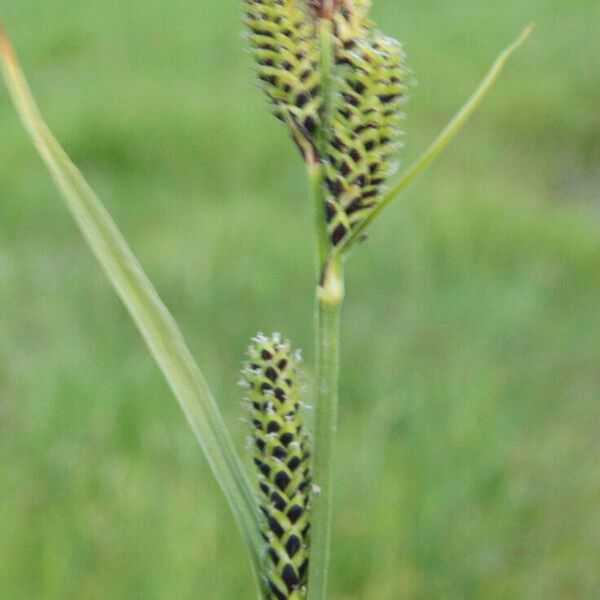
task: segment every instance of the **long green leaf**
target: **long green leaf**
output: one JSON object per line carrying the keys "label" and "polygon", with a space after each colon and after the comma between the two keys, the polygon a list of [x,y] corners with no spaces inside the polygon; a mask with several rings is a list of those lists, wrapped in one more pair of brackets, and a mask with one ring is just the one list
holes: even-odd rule
{"label": "long green leaf", "polygon": [[230,506],[250,553],[258,582],[262,581],[260,574],[260,550],[262,545],[256,502],[252,489],[216,403],[173,318],[164,305],[105,208],[43,122],[8,38],[0,26],[0,53],[3,74],[18,112],[37,149],[47,166],[60,192],[92,251],[129,312],[177,398],[205,454],[211,468]]}
{"label": "long green leaf", "polygon": [[502,51],[478,87],[459,111],[428,148],[394,185],[389,190],[369,215],[336,250],[333,254],[338,255],[346,253],[363,235],[366,229],[388,204],[398,196],[418,175],[422,173],[470,119],[498,78],[508,60],[512,55],[525,41],[535,25],[529,24],[515,40],[512,44]]}

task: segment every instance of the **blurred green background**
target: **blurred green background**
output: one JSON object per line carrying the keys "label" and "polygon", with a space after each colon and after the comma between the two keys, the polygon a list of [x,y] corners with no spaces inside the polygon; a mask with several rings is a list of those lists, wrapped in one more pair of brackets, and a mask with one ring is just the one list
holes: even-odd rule
{"label": "blurred green background", "polygon": [[[600,4],[595,0],[507,0],[498,4],[465,0],[376,0],[373,13],[382,28],[403,40],[418,83],[407,109],[405,165],[418,154],[466,97],[498,52],[532,19],[538,26],[478,114],[444,156],[386,214],[350,261],[343,329],[343,370],[333,549],[332,600],[600,599]],[[238,0],[104,0],[2,0],[0,18],[10,32],[47,121],[104,200],[180,324],[210,382],[241,450],[246,442],[236,373],[249,337],[259,330],[280,330],[305,349],[308,371],[312,370],[312,232],[302,165],[282,127],[268,115],[242,41]],[[225,504],[176,403],[125,312],[90,255],[0,87],[0,599],[253,599],[248,562]]]}

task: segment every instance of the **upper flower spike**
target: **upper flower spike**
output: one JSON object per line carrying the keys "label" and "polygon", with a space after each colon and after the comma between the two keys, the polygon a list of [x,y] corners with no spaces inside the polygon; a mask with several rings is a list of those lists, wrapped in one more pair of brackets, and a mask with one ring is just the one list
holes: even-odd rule
{"label": "upper flower spike", "polygon": [[341,44],[336,56],[341,70],[340,88],[335,101],[331,127],[332,131],[326,159],[326,181],[329,191],[326,211],[331,241],[334,246],[338,245],[353,227],[359,224],[378,201],[384,184],[393,168],[392,160],[400,145],[402,113],[401,108],[407,89],[405,82],[408,71],[404,65],[404,56],[401,46],[398,42],[376,31],[367,38],[352,39],[352,43]]}
{"label": "upper flower spike", "polygon": [[263,83],[264,90],[272,103],[275,115],[283,121],[293,120],[294,124],[310,139],[320,124],[320,110],[322,102],[319,96],[320,76],[317,66],[319,59],[313,24],[308,16],[304,3],[297,0],[245,0],[245,22],[250,32],[249,36],[252,52],[258,65],[258,77]]}
{"label": "upper flower spike", "polygon": [[[246,18],[253,53],[258,64],[258,73],[277,116],[286,122],[307,161],[323,164],[326,219],[331,246],[338,246],[368,215],[381,198],[383,187],[393,168],[392,159],[400,145],[402,113],[401,106],[407,91],[406,81],[408,73],[404,63],[404,54],[399,43],[375,30],[368,16],[371,0],[245,0]],[[331,23],[331,42],[333,61],[329,86],[321,86],[321,39],[317,33],[317,19],[329,19]],[[327,107],[320,91],[326,88],[333,92]]]}

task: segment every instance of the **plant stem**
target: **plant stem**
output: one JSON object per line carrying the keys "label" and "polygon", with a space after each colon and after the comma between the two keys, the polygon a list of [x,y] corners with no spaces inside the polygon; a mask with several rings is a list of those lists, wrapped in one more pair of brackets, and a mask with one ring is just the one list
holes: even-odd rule
{"label": "plant stem", "polygon": [[332,505],[333,464],[337,426],[340,331],[340,315],[344,294],[344,284],[342,263],[329,264],[324,279],[317,291],[316,325],[317,329],[317,390],[315,410],[313,469],[315,486],[319,486],[313,495],[311,552],[308,591],[308,600],[324,600],[327,596],[327,583],[330,548]]}
{"label": "plant stem", "polygon": [[325,213],[326,193],[325,182],[325,166],[322,159],[327,155],[327,145],[329,137],[329,128],[331,105],[333,52],[331,40],[332,32],[332,25],[330,20],[320,19],[318,23],[318,31],[320,43],[320,52],[319,69],[321,76],[321,96],[322,100],[321,115],[321,124],[315,136],[315,142],[317,153],[307,164],[308,175],[310,182],[317,246],[317,277],[321,277],[330,250],[330,246]]}
{"label": "plant stem", "polygon": [[316,488],[314,493],[311,520],[312,528],[308,591],[308,600],[325,600],[327,591],[328,566],[329,562],[332,512],[332,474],[337,426],[340,330],[340,315],[344,294],[343,266],[341,260],[330,261],[330,244],[325,215],[326,190],[325,185],[325,166],[322,159],[327,153],[332,95],[332,69],[333,65],[332,24],[329,19],[320,19],[318,25],[320,48],[321,95],[323,103],[321,114],[321,124],[315,140],[319,157],[308,165],[316,233],[317,251],[316,330],[316,382],[315,417],[313,451],[313,478]]}
{"label": "plant stem", "polygon": [[317,256],[316,269],[317,277],[320,277],[323,267],[326,262],[329,249],[329,238],[328,238],[326,217],[324,208],[325,204],[324,169],[318,157],[313,157],[316,159],[307,164],[307,171],[309,179],[316,239]]}
{"label": "plant stem", "polygon": [[320,93],[323,104],[321,110],[321,126],[317,134],[317,138],[316,142],[319,153],[322,157],[326,156],[326,146],[329,138],[329,134],[332,93],[332,71],[334,56],[333,58],[332,35],[332,22],[328,19],[319,19],[318,28],[320,50],[319,69],[321,77],[320,88]]}

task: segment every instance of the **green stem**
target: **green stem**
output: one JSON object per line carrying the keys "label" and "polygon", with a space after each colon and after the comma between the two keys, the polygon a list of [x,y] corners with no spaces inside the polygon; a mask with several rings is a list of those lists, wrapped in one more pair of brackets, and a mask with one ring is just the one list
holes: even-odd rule
{"label": "green stem", "polygon": [[329,137],[329,129],[332,100],[332,90],[333,86],[332,73],[333,63],[334,59],[333,55],[332,38],[332,22],[327,19],[320,19],[318,24],[319,30],[320,53],[319,70],[321,75],[320,92],[323,104],[321,110],[321,126],[318,131],[316,143],[320,156],[326,156],[326,147]]}
{"label": "green stem", "polygon": [[319,69],[321,76],[320,92],[323,104],[321,110],[321,124],[315,136],[315,142],[317,155],[312,154],[307,164],[308,175],[310,182],[317,246],[317,267],[318,277],[320,277],[327,260],[330,248],[325,213],[326,193],[325,180],[326,174],[323,159],[327,153],[327,146],[329,135],[330,111],[331,111],[333,52],[331,40],[332,36],[332,25],[330,21],[325,19],[320,19],[318,23],[318,31],[320,43],[320,52]]}
{"label": "green stem", "polygon": [[[330,245],[325,214],[326,193],[324,161],[318,158],[308,165],[315,222],[318,256],[316,307],[316,380],[315,420],[313,450],[313,477],[316,488],[313,495],[311,548],[308,589],[308,600],[326,600],[332,513],[332,474],[336,432],[337,428],[340,324],[340,315],[344,294],[343,266],[340,260],[330,261]],[[333,67],[332,22],[322,18],[319,22],[321,89],[323,104],[321,114],[321,126],[316,137],[316,145],[319,157],[326,157],[332,99],[332,71]]]}
{"label": "green stem", "polygon": [[317,395],[315,409],[315,424],[313,448],[314,452],[313,467],[314,481],[317,488],[313,496],[311,552],[308,591],[308,600],[324,600],[327,596],[327,583],[330,546],[332,511],[332,480],[336,433],[337,429],[340,328],[340,315],[344,294],[344,281],[342,264],[338,262],[328,266],[322,284],[318,286],[316,315],[317,327]]}
{"label": "green stem", "polygon": [[323,266],[326,262],[329,251],[329,239],[327,229],[327,225],[324,207],[326,202],[324,180],[324,168],[317,156],[316,161],[308,163],[307,170],[310,183],[310,190],[316,236],[317,254],[317,275],[320,276]]}

